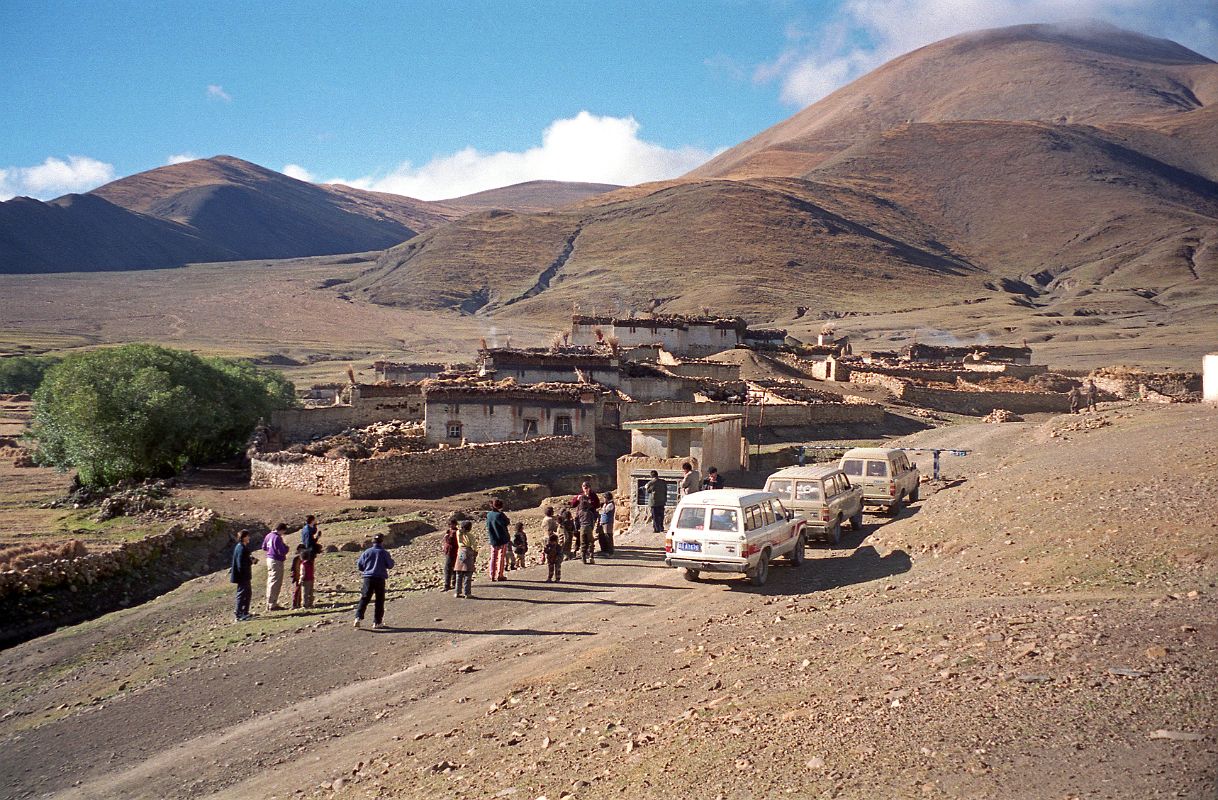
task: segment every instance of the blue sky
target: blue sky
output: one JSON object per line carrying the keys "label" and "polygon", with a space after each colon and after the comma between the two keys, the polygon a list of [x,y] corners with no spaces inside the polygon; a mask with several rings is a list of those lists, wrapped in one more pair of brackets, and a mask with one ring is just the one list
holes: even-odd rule
{"label": "blue sky", "polygon": [[1218,58],[1218,4],[1196,0],[865,0],[649,2],[351,2],[56,2],[0,0],[0,86],[5,122],[0,128],[0,199],[17,193],[51,197],[182,158],[229,153],[306,179],[333,180],[433,199],[531,178],[637,181],[678,175],[718,151],[741,141],[894,55],[964,30],[1020,22],[1096,17],[1177,41]]}

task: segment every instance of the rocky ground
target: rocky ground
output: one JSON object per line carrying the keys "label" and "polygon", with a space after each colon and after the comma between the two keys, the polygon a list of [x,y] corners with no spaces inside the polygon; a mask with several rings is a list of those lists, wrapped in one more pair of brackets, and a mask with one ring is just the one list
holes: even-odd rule
{"label": "rocky ground", "polygon": [[904,443],[969,448],[973,454],[948,462],[948,477],[898,518],[873,516],[837,550],[815,549],[805,568],[777,567],[762,590],[725,577],[691,585],[666,567],[651,536],[625,537],[617,557],[595,565],[567,564],[563,585],[546,584],[535,566],[501,584],[475,583],[476,600],[457,600],[434,590],[434,532],[394,550],[401,563],[383,632],[357,631],[349,626],[353,553],[322,557],[320,608],[232,624],[224,575],[202,577],[153,602],[0,652],[0,795],[7,797],[272,797],[630,798],[909,797],[1079,798],[1214,797],[1218,769],[1218,618],[1213,605],[1218,577],[1218,409],[1196,406],[1114,406],[1098,414],[1016,423],[958,425],[914,434]]}

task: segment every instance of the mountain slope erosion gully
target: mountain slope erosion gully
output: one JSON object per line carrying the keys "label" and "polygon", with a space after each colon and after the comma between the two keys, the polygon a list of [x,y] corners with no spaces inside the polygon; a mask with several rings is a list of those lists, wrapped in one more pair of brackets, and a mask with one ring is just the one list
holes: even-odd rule
{"label": "mountain slope erosion gully", "polygon": [[[1193,407],[1116,408],[1093,415],[1005,425],[970,425],[917,434],[904,442],[970,448],[974,455],[949,462],[949,482],[924,486],[924,499],[895,518],[871,517],[837,549],[813,549],[804,568],[775,567],[765,588],[725,578],[690,584],[662,564],[662,549],[650,535],[626,535],[617,556],[592,566],[567,563],[562,584],[546,584],[542,568],[531,567],[502,584],[475,581],[473,601],[433,591],[407,591],[389,603],[384,631],[352,630],[348,605],[238,625],[229,622],[230,587],[223,573],[200,578],[153,602],[53,634],[0,653],[6,714],[0,721],[4,797],[220,797],[359,796],[432,797],[666,797],[700,784],[704,797],[1092,797],[1213,796],[1218,639],[1213,600],[1218,533],[1211,501],[1218,491],[1218,409]],[[435,533],[395,551],[399,561],[434,559]]]}

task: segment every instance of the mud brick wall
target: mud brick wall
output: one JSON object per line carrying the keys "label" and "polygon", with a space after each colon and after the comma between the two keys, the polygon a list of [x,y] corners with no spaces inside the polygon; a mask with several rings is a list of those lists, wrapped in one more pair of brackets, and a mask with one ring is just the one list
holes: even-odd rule
{"label": "mud brick wall", "polygon": [[350,461],[346,459],[331,459],[304,454],[294,454],[276,453],[274,462],[255,458],[251,462],[250,486],[256,488],[278,488],[318,495],[333,495],[341,497],[350,497]]}
{"label": "mud brick wall", "polygon": [[838,403],[780,404],[762,406],[731,403],[662,401],[645,404],[635,403],[621,405],[621,418],[622,422],[681,416],[716,414],[740,414],[744,416],[746,428],[765,427],[803,427],[824,424],[861,424],[882,422],[884,415],[883,407],[872,403]]}
{"label": "mud brick wall", "polygon": [[421,389],[390,386],[386,387],[369,385],[355,387],[351,404],[310,408],[285,409],[272,412],[270,427],[278,431],[285,443],[306,442],[315,438],[333,435],[349,428],[359,428],[390,420],[423,421],[423,398]]}
{"label": "mud brick wall", "polygon": [[464,447],[439,449],[384,458],[362,459],[350,462],[349,497],[353,499],[371,499],[406,496],[410,491],[485,480],[490,485],[499,485],[493,480],[500,477],[582,468],[595,464],[595,449],[591,442],[581,437],[542,437],[524,441],[468,445]]}
{"label": "mud brick wall", "polygon": [[920,407],[961,414],[982,415],[997,409],[1003,409],[1017,413],[1064,412],[1069,411],[1069,400],[1065,394],[1046,392],[966,391],[918,386],[906,383],[900,397],[904,400]]}

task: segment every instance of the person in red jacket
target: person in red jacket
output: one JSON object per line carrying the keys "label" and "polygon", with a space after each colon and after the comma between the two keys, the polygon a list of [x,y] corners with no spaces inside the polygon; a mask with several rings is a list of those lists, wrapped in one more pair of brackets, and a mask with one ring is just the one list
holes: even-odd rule
{"label": "person in red jacket", "polygon": [[453,590],[454,574],[458,550],[458,520],[454,517],[449,519],[448,526],[441,543],[442,563],[444,586],[442,591],[447,592]]}

